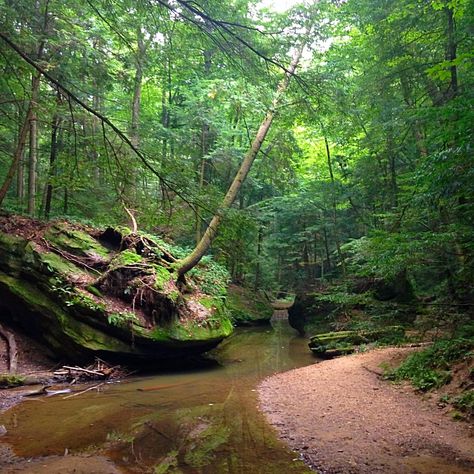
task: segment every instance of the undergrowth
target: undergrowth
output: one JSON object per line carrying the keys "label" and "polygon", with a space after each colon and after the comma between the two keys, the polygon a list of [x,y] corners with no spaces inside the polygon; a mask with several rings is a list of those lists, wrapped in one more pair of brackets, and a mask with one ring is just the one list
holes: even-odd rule
{"label": "undergrowth", "polygon": [[[455,337],[448,339],[441,339],[435,342],[431,347],[411,355],[397,368],[386,373],[385,377],[390,380],[399,381],[408,380],[419,390],[424,392],[441,387],[451,381],[452,377],[451,370],[455,364],[472,359],[474,355],[474,326],[462,328]],[[447,400],[455,407],[470,414],[474,414],[474,391],[470,388],[473,384],[467,383],[468,389],[458,395]],[[474,374],[471,369],[470,379],[474,379]]]}

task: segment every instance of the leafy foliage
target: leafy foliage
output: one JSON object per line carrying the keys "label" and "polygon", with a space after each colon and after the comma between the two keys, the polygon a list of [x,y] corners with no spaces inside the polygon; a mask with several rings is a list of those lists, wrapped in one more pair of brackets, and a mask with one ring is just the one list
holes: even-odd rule
{"label": "leafy foliage", "polygon": [[436,342],[429,348],[411,355],[406,360],[402,365],[391,373],[387,374],[387,378],[394,380],[410,380],[417,389],[424,391],[434,388],[438,388],[450,381],[451,377],[449,370],[453,363],[469,357],[473,357],[474,343],[473,339],[459,338],[451,340],[440,340]]}

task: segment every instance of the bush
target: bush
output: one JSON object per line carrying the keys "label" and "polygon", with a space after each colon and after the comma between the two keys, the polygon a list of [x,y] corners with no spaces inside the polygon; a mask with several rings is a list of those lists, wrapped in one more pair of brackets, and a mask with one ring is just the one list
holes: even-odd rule
{"label": "bush", "polygon": [[440,340],[435,343],[429,348],[411,355],[396,369],[385,375],[389,379],[398,381],[405,380],[410,380],[414,386],[420,390],[427,391],[433,388],[438,388],[447,383],[451,380],[450,367],[456,362],[461,361],[467,357],[472,357],[472,352],[474,348],[474,340],[461,337],[450,340]]}

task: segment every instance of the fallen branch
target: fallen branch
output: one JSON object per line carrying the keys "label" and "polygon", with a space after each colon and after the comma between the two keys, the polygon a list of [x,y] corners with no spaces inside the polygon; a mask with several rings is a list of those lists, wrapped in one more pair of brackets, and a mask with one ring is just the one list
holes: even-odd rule
{"label": "fallen branch", "polygon": [[61,368],[71,371],[89,374],[89,375],[93,375],[102,377],[106,377],[106,374],[103,373],[98,371],[86,369],[80,367],[74,366],[76,367],[68,366],[64,366]]}
{"label": "fallen branch", "polygon": [[105,384],[102,382],[86,389],[67,396],[62,399],[67,399],[72,398],[78,396],[87,392],[95,389]]}

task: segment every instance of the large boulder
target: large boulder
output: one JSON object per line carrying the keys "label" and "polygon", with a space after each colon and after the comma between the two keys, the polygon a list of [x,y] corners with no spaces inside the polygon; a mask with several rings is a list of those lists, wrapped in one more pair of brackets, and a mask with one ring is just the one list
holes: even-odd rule
{"label": "large boulder", "polygon": [[206,267],[209,262],[202,265],[184,282],[178,282],[173,267],[176,258],[168,245],[154,236],[132,233],[126,230],[108,229],[104,232],[64,222],[46,224],[15,216],[0,216],[0,319],[17,326],[27,333],[45,343],[58,355],[76,360],[98,354],[104,357],[156,360],[175,358],[204,352],[214,347],[232,332],[232,325],[225,307],[225,282],[208,284],[212,291],[203,291],[203,282],[215,274]]}

